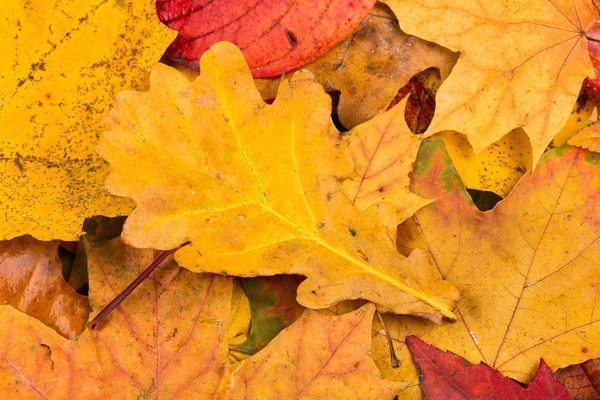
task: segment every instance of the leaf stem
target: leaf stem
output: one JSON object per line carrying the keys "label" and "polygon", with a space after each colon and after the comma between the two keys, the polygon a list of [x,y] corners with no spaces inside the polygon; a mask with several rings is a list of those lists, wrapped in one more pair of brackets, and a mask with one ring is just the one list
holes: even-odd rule
{"label": "leaf stem", "polygon": [[375,311],[384,329],[387,338],[388,344],[390,351],[391,366],[395,369],[399,368],[401,366],[401,362],[396,355],[395,350],[393,346],[393,342],[391,336],[383,319],[379,311]]}
{"label": "leaf stem", "polygon": [[172,253],[191,243],[187,242],[175,248],[165,251],[156,258],[147,269],[142,272],[129,286],[118,295],[106,306],[102,309],[90,323],[90,329],[97,329],[99,326],[114,309],[119,306],[122,301],[143,281]]}

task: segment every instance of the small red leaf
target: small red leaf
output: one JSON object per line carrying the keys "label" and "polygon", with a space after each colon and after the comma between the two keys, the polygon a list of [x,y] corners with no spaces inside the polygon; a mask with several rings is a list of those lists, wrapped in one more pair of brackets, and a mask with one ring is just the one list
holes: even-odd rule
{"label": "small red leaf", "polygon": [[600,91],[600,19],[596,19],[593,25],[585,34],[586,37],[592,40],[588,40],[588,52],[596,74],[596,77],[590,77],[585,80],[586,85],[592,88],[597,91]]}
{"label": "small red leaf", "polygon": [[462,399],[466,398],[477,399],[530,400],[567,400],[571,398],[566,388],[555,380],[550,369],[542,359],[537,374],[528,387],[524,388],[514,381],[504,376],[497,371],[485,364],[481,363],[477,365],[472,364],[452,352],[444,352],[422,341],[414,336],[408,336],[406,342],[421,373],[421,386],[428,400],[447,399]]}
{"label": "small red leaf", "polygon": [[233,2],[222,0],[157,0],[156,4],[158,16],[169,28],[179,31],[178,36],[166,51],[166,55],[175,61],[197,69],[200,56],[213,44],[220,41],[229,41],[240,47],[252,71],[254,77],[260,78],[273,77],[295,70],[319,57],[351,33],[368,14],[376,0],[333,0],[326,2],[318,0],[241,0]]}

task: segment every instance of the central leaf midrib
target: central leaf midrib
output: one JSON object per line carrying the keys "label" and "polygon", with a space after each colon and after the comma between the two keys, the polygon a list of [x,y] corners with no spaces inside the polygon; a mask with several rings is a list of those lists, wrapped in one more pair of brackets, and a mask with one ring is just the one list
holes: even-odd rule
{"label": "central leaf midrib", "polygon": [[262,207],[283,222],[287,223],[300,232],[309,239],[331,252],[355,265],[383,281],[407,293],[439,310],[446,316],[452,319],[456,319],[454,313],[443,305],[428,297],[423,293],[405,284],[382,272],[375,269],[369,264],[363,262],[347,253],[344,249],[339,249],[331,245],[319,237],[308,233],[300,226],[290,219],[276,211],[266,203],[259,202],[258,205]]}
{"label": "central leaf midrib", "polygon": [[[236,138],[240,151],[253,175],[260,191],[260,198],[257,204],[262,207],[283,222],[288,224],[308,238],[331,252],[357,266],[361,269],[383,281],[411,295],[438,310],[444,315],[453,320],[457,319],[454,313],[438,302],[428,297],[423,293],[398,281],[384,273],[374,269],[368,264],[360,261],[352,256],[342,249],[339,249],[331,245],[320,238],[316,230],[314,235],[309,233],[294,221],[272,208],[268,203],[261,179],[249,157],[238,133],[226,100],[222,103],[232,130]],[[224,91],[220,90],[220,85],[215,85],[217,92],[227,100],[228,96]],[[305,198],[305,203],[312,220],[313,217],[308,204]],[[303,196],[304,192],[301,188]]]}

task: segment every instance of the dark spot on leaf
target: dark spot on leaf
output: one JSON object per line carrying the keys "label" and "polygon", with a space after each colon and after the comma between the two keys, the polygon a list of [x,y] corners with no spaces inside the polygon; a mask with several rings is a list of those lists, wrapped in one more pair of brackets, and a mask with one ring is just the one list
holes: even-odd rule
{"label": "dark spot on leaf", "polygon": [[355,229],[351,227],[348,227],[348,230],[353,237],[357,235],[357,233]]}
{"label": "dark spot on leaf", "polygon": [[297,45],[298,41],[298,40],[294,33],[291,31],[287,29],[285,29],[286,35],[289,42],[292,46],[293,46]]}
{"label": "dark spot on leaf", "polygon": [[587,347],[582,347],[581,349],[582,353],[587,353],[588,349]]}

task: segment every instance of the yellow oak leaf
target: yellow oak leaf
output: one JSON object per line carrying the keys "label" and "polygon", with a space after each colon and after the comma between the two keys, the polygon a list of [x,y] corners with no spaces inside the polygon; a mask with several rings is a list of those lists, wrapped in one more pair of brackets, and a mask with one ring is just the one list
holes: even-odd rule
{"label": "yellow oak leaf", "polygon": [[39,320],[71,340],[75,338],[84,330],[89,314],[89,310],[87,297],[76,293],[70,285],[63,279],[61,262],[58,252],[59,241],[44,242],[38,241],[28,236],[24,236],[7,241],[0,241],[0,304],[9,304],[21,311]]}
{"label": "yellow oak leaf", "polygon": [[565,124],[578,95],[583,78],[595,75],[588,53],[585,32],[593,24],[597,11],[592,2],[587,0],[534,0],[526,2],[511,0],[484,2],[473,0],[459,2],[448,0],[384,0],[396,14],[404,31],[424,39],[435,42],[461,54],[451,74],[441,86],[436,97],[436,113],[426,135],[430,136],[440,131],[451,130],[465,134],[477,154],[515,128],[522,127],[530,138],[533,151],[533,166],[537,163],[546,147]]}
{"label": "yellow oak leaf", "polygon": [[405,387],[407,383],[387,381],[380,378],[379,372],[370,357],[370,331],[375,307],[370,303],[356,311],[337,317],[322,315],[315,311],[308,310],[293,324],[278,335],[266,348],[242,363],[232,372],[231,379],[225,387],[219,388],[223,399],[269,399],[392,399],[398,391]]}
{"label": "yellow oak leaf", "polygon": [[3,55],[0,59],[0,173],[0,213],[3,222],[0,226],[0,239],[7,239],[26,234],[45,240],[55,239],[74,240],[82,233],[81,228],[84,218],[98,214],[110,216],[128,214],[133,207],[130,200],[112,196],[102,187],[107,172],[106,163],[95,153],[94,146],[100,134],[102,116],[112,107],[115,92],[124,89],[144,89],[147,84],[147,72],[151,64],[157,61],[175,35],[157,20],[154,0],[129,1],[115,0],[78,0],[30,2],[8,0],[3,3],[3,15],[0,19],[0,48]]}
{"label": "yellow oak leaf", "polygon": [[330,99],[308,70],[300,72],[282,84],[277,98],[271,106],[262,101],[239,49],[228,43],[219,43],[202,56],[200,77],[192,82],[172,68],[158,64],[151,73],[151,88],[148,93],[122,92],[105,123],[105,132],[97,150],[110,162],[112,169],[106,184],[112,193],[133,198],[138,206],[126,222],[123,235],[126,241],[135,247],[169,249],[187,241],[192,243],[176,252],[175,259],[189,270],[243,276],[298,274],[308,277],[298,288],[298,303],[310,308],[325,308],[345,299],[364,298],[377,303],[382,310],[420,315],[440,323],[442,315],[454,319],[452,311],[457,295],[452,285],[438,278],[422,251],[418,251],[405,258],[396,253],[393,236],[384,229],[396,222],[396,211],[386,203],[359,214],[338,188],[338,181],[352,174],[353,166],[349,156],[343,152],[344,142],[330,120]]}
{"label": "yellow oak leaf", "polygon": [[397,223],[402,222],[414,214],[416,210],[434,201],[422,198],[409,191],[410,180],[409,176],[422,139],[421,135],[414,135],[408,127],[404,117],[407,98],[389,110],[376,116],[371,120],[355,127],[345,135],[348,141],[348,150],[354,162],[354,174],[342,182],[341,188],[358,210],[363,211],[380,202],[387,202],[393,205],[397,211]]}
{"label": "yellow oak leaf", "polygon": [[[172,259],[164,264],[145,281],[113,312],[97,331],[86,330],[76,342],[64,339],[38,321],[6,306],[0,306],[0,374],[3,378],[0,387],[0,397],[5,398],[34,399],[91,398],[120,399],[143,398],[212,398],[222,378],[224,364],[227,359],[227,320],[230,309],[231,291],[231,279],[192,273],[179,267]],[[86,244],[90,266],[90,299],[97,313],[154,260],[155,251],[128,248],[118,238],[101,244]]]}
{"label": "yellow oak leaf", "polygon": [[[534,173],[527,172],[509,196],[489,212],[481,212],[476,209],[452,165],[440,139],[423,142],[412,176],[411,189],[422,196],[437,197],[437,201],[418,211],[415,216],[399,226],[398,239],[399,251],[404,252],[419,248],[428,251],[438,270],[439,276],[452,282],[460,289],[461,297],[456,310],[458,322],[439,327],[411,318],[388,316],[385,322],[394,337],[405,366],[411,365],[410,356],[402,344],[406,335],[415,335],[443,349],[457,353],[474,363],[482,361],[506,375],[525,382],[533,376],[541,357],[554,369],[600,356],[600,347],[593,345],[600,342],[600,310],[597,306],[600,290],[600,223],[598,201],[600,194],[600,167],[595,153],[567,146],[551,150],[544,155]],[[374,340],[380,351],[388,345],[379,333]],[[388,367],[383,376],[391,377],[396,374]],[[408,380],[408,368],[398,378]],[[379,365],[389,363],[386,357]]]}

